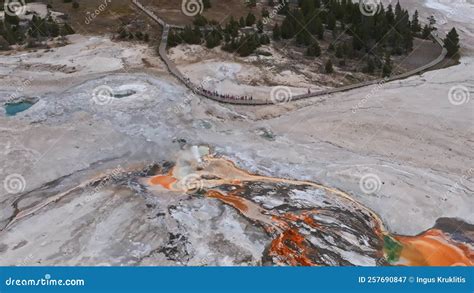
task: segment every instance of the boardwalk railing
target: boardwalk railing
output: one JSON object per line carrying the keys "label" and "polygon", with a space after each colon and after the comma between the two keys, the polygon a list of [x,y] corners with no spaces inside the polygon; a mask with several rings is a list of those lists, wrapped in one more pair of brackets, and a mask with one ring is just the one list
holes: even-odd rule
{"label": "boardwalk railing", "polygon": [[[192,83],[178,70],[176,66],[168,57],[166,49],[167,49],[167,40],[170,29],[184,29],[184,26],[172,25],[168,24],[161,18],[156,15],[145,7],[137,0],[132,0],[132,3],[135,5],[152,19],[163,27],[163,31],[159,49],[159,54],[161,58],[165,63],[170,73],[178,79],[194,93],[222,103],[242,105],[268,105],[275,104],[271,99],[261,100],[249,100],[229,99],[214,95],[205,92],[199,87]],[[377,84],[382,84],[393,81],[407,78],[425,71],[437,65],[445,59],[448,51],[444,48],[442,41],[436,34],[432,33],[431,36],[438,44],[442,49],[442,50],[439,56],[431,62],[413,70],[397,75],[392,76],[385,78],[373,80],[331,89],[324,90],[306,94],[294,95],[288,100],[294,101],[348,91],[354,89],[360,88]]]}
{"label": "boardwalk railing", "polygon": [[[132,0],[132,3],[145,13],[156,22],[162,26],[163,27],[167,25],[165,21],[161,18],[159,17],[153,12],[146,8],[137,0]],[[184,29],[184,26],[174,25],[168,25],[172,28],[180,29]]]}

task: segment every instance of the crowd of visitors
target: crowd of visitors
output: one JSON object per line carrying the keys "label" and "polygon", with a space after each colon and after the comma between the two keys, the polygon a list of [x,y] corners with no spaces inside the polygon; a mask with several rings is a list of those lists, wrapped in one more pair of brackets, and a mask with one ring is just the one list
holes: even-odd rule
{"label": "crowd of visitors", "polygon": [[208,95],[210,95],[224,99],[233,100],[248,100],[250,101],[254,99],[252,98],[254,97],[245,95],[246,96],[238,96],[227,94],[222,94],[216,91],[211,91],[206,89],[202,87],[199,87],[198,89]]}
{"label": "crowd of visitors", "polygon": [[240,100],[251,101],[253,100],[253,96],[243,95],[245,96],[237,96],[229,94],[223,94],[216,91],[212,91],[205,89],[203,85],[197,86],[193,84],[189,78],[185,77],[184,78],[184,82],[189,86],[193,88],[196,88],[197,90],[202,92],[207,95],[218,97],[222,99],[235,100]]}

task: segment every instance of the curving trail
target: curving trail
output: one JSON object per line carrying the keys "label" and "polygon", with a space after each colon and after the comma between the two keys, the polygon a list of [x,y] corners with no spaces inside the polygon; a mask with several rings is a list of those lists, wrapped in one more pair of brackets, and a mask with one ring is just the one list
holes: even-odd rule
{"label": "curving trail", "polygon": [[[167,24],[166,22],[144,6],[137,0],[132,0],[132,3],[150,17],[154,21],[161,25],[163,28],[162,36],[159,48],[159,55],[165,63],[170,73],[183,83],[188,88],[194,93],[222,103],[241,105],[273,105],[274,103],[271,99],[261,100],[238,100],[224,99],[218,96],[212,95],[201,90],[192,83],[181,73],[173,62],[168,58],[166,49],[167,47],[167,40],[170,28],[179,29],[183,29],[183,26],[179,26]],[[373,85],[382,84],[393,81],[407,78],[425,71],[441,63],[446,57],[447,51],[443,46],[443,42],[435,32],[431,34],[433,39],[435,40],[442,49],[440,55],[435,59],[429,63],[420,67],[405,73],[385,78],[372,80],[364,82],[326,90],[319,91],[307,94],[297,95],[293,95],[290,99],[290,101],[294,101],[337,93],[351,90]]]}

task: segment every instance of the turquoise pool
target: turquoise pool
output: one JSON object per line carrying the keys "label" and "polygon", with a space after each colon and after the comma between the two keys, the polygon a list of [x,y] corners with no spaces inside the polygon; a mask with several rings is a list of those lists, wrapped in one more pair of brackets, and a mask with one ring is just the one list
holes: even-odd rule
{"label": "turquoise pool", "polygon": [[26,101],[22,101],[22,102],[13,103],[9,103],[5,105],[5,108],[7,116],[14,116],[19,113],[24,111],[30,108],[34,103]]}

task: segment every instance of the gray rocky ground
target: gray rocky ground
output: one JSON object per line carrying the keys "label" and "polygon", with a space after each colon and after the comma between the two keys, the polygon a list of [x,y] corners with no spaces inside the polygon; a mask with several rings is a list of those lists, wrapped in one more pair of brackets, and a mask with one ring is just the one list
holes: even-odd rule
{"label": "gray rocky ground", "polygon": [[[12,118],[0,113],[0,179],[5,180],[0,189],[0,265],[65,265],[248,264],[259,264],[269,236],[232,208],[213,198],[196,199],[188,195],[162,191],[156,198],[144,197],[132,189],[113,185],[78,188],[60,198],[56,196],[93,178],[141,170],[153,162],[176,161],[182,145],[207,144],[249,172],[270,176],[312,181],[344,191],[379,215],[390,232],[409,235],[415,235],[433,226],[439,217],[455,217],[473,225],[474,187],[474,63],[473,23],[443,10],[435,10],[447,18],[448,23],[439,25],[442,33],[454,24],[458,26],[464,46],[460,65],[433,71],[404,80],[289,104],[257,108],[223,105],[193,95],[165,72],[159,60],[139,48],[144,57],[154,61],[159,70],[139,74],[140,60],[131,55],[129,45],[109,44],[114,54],[105,56],[110,70],[103,73],[92,60],[78,67],[73,76],[63,73],[51,74],[46,64],[67,62],[60,58],[66,53],[45,53],[47,57],[0,55],[0,101],[7,102],[13,94],[39,97],[39,103]],[[129,92],[129,96],[98,101],[93,97],[96,90],[104,85],[116,92]],[[464,101],[455,105],[449,99],[449,91],[460,86],[468,88]],[[23,58],[23,62],[37,64],[34,74],[14,62],[14,58]],[[375,190],[369,185],[361,188],[361,178],[375,178]],[[82,47],[73,41],[74,50],[94,50],[93,44]],[[22,217],[22,213],[38,206],[43,207]],[[15,174],[20,181],[5,182]],[[419,6],[425,15],[431,12],[429,8]],[[83,61],[97,55],[85,55]]]}

